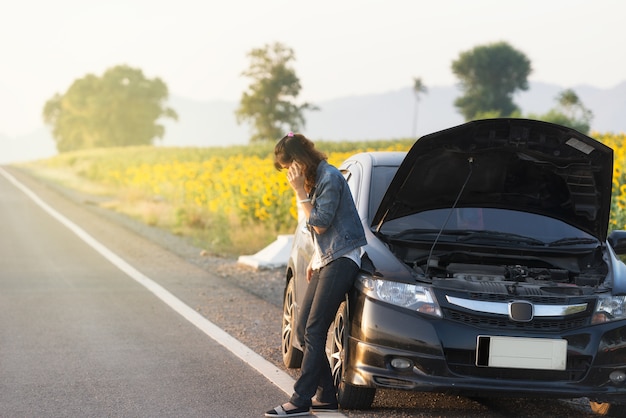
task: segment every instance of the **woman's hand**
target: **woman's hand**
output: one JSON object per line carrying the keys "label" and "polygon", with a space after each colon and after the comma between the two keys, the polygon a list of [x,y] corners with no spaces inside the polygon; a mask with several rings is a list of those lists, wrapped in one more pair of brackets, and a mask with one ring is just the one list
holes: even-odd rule
{"label": "woman's hand", "polygon": [[300,199],[305,198],[306,196],[306,192],[304,188],[305,177],[301,166],[294,160],[289,167],[287,174],[287,179],[290,185]]}
{"label": "woman's hand", "polygon": [[311,283],[310,282],[313,272],[313,270],[310,262],[309,265],[307,267],[306,273],[306,277],[307,283]]}
{"label": "woman's hand", "polygon": [[[301,165],[294,160],[288,168],[287,179],[290,185],[296,193],[296,199],[301,203],[301,207],[304,212],[305,218],[309,219],[313,206],[308,196],[304,186],[305,180],[304,171]],[[317,226],[313,226],[313,228],[318,235],[326,232],[327,228]]]}

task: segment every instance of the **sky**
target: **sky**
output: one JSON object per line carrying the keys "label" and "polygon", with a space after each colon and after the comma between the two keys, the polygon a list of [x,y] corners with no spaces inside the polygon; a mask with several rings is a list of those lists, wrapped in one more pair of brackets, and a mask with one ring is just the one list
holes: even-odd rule
{"label": "sky", "polygon": [[426,87],[453,85],[457,82],[450,65],[460,54],[477,46],[504,41],[527,56],[534,68],[528,80],[554,83],[569,89],[582,84],[608,89],[626,80],[626,33],[623,27],[626,5],[624,0],[536,0],[514,1],[492,0],[218,0],[21,0],[17,1],[3,0],[0,9],[0,134],[12,136],[25,134],[42,125],[41,113],[45,102],[57,93],[63,94],[75,80],[90,74],[100,76],[109,68],[124,64],[141,69],[148,78],[159,78],[167,84],[170,94],[200,101],[221,100],[237,102],[251,81],[240,74],[249,67],[248,52],[278,41],[295,52],[294,68],[302,86],[298,101],[318,102],[342,97],[386,92],[412,86],[414,77],[420,77]]}

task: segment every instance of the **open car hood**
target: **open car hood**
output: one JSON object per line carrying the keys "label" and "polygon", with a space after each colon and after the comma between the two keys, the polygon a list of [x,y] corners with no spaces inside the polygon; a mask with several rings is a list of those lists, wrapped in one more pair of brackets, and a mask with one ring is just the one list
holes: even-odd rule
{"label": "open car hood", "polygon": [[540,214],[561,220],[593,235],[602,241],[606,239],[610,210],[613,167],[613,150],[599,142],[570,128],[535,120],[502,118],[473,121],[421,137],[412,147],[403,161],[390,185],[372,222],[372,226],[379,228],[386,221],[427,210],[453,207],[457,200],[456,207],[485,207],[509,209]]}

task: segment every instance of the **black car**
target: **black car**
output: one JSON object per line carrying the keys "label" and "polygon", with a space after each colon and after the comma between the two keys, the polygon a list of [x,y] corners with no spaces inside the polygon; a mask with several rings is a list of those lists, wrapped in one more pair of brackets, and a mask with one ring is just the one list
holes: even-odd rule
{"label": "black car", "polygon": [[[360,273],[330,329],[328,352],[342,408],[370,408],[377,388],[450,393],[479,397],[506,396],[517,397],[588,398],[594,411],[601,414],[623,410],[626,396],[626,265],[617,256],[626,253],[626,231],[614,231],[607,237],[611,203],[613,150],[573,129],[540,121],[521,119],[490,119],[471,122],[419,138],[408,153],[374,152],[353,155],[339,167],[349,184],[368,237]],[[306,285],[305,271],[312,253],[312,241],[306,226],[298,225],[286,273],[281,349],[286,367],[300,367],[302,337],[296,333],[298,312]]]}

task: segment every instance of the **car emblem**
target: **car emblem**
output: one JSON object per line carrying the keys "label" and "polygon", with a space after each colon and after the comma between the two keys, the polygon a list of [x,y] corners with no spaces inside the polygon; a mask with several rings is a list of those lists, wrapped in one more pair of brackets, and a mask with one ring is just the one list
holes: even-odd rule
{"label": "car emblem", "polygon": [[529,322],[533,319],[534,313],[534,307],[532,303],[525,301],[514,301],[509,303],[508,310],[510,320],[521,322]]}

